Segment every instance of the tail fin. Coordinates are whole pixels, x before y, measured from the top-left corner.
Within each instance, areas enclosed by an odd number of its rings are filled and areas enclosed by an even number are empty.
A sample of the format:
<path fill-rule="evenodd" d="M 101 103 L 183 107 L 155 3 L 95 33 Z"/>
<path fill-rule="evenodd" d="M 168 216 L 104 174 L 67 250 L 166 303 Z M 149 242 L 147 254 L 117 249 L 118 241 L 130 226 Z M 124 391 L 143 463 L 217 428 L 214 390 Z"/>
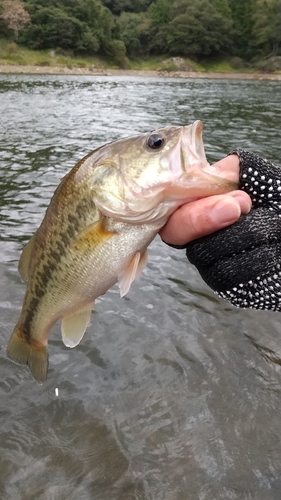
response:
<path fill-rule="evenodd" d="M 13 361 L 20 364 L 28 365 L 33 376 L 37 383 L 41 384 L 47 379 L 48 365 L 48 354 L 47 347 L 37 342 L 33 342 L 29 343 L 23 335 L 17 326 L 16 326 L 8 343 L 7 352 L 8 357 Z"/>

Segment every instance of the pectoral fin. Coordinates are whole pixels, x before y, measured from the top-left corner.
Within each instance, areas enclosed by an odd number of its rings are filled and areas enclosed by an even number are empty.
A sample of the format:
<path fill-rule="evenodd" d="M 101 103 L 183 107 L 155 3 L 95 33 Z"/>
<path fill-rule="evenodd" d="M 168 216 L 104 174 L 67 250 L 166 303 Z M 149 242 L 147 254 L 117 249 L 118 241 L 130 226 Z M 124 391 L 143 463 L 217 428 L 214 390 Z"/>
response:
<path fill-rule="evenodd" d="M 21 278 L 23 282 L 27 283 L 28 281 L 29 265 L 30 261 L 30 257 L 34 242 L 34 235 L 24 247 L 21 255 L 20 258 L 18 266 L 18 270 Z"/>
<path fill-rule="evenodd" d="M 94 308 L 94 302 L 81 309 L 63 318 L 62 319 L 61 331 L 62 333 L 62 340 L 66 346 L 72 348 L 79 344 L 84 335 L 87 327 L 90 321 L 91 313 Z"/>
<path fill-rule="evenodd" d="M 75 240 L 72 245 L 72 248 L 78 249 L 82 249 L 88 246 L 95 247 L 101 244 L 106 240 L 112 237 L 116 232 L 107 230 L 106 225 L 106 219 L 101 219 L 93 223 L 88 226 L 78 234 Z"/>
<path fill-rule="evenodd" d="M 127 294 L 133 281 L 140 275 L 147 262 L 147 251 L 142 253 L 137 251 L 132 259 L 125 269 L 121 272 L 118 278 L 120 291 L 120 296 L 122 297 Z"/>

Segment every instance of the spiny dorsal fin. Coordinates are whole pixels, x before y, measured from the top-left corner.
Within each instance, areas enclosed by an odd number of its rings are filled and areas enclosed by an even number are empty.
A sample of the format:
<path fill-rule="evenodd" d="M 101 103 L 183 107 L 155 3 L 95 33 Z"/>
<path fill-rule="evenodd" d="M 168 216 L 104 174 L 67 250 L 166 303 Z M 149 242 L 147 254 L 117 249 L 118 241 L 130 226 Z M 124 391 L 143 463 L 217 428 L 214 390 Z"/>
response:
<path fill-rule="evenodd" d="M 80 249 L 84 246 L 90 245 L 95 247 L 101 244 L 106 240 L 112 237 L 116 232 L 107 230 L 106 223 L 105 219 L 101 219 L 93 223 L 88 226 L 78 234 L 75 240 L 72 245 L 72 248 Z"/>
<path fill-rule="evenodd" d="M 62 340 L 66 346 L 72 348 L 79 344 L 79 343 L 83 337 L 90 320 L 92 309 L 94 309 L 94 302 L 82 308 L 76 312 L 62 318 L 61 330 L 62 334 Z"/>
<path fill-rule="evenodd" d="M 133 257 L 130 262 L 126 267 L 120 274 L 118 278 L 120 291 L 120 296 L 122 297 L 127 294 L 133 281 L 140 275 L 147 262 L 147 250 L 142 253 L 137 251 Z"/>
<path fill-rule="evenodd" d="M 29 241 L 24 247 L 21 255 L 20 258 L 18 266 L 18 270 L 21 278 L 23 282 L 27 283 L 28 282 L 29 274 L 29 268 L 30 258 L 32 250 L 34 243 L 34 239 L 35 235 L 33 235 L 31 239 Z"/>

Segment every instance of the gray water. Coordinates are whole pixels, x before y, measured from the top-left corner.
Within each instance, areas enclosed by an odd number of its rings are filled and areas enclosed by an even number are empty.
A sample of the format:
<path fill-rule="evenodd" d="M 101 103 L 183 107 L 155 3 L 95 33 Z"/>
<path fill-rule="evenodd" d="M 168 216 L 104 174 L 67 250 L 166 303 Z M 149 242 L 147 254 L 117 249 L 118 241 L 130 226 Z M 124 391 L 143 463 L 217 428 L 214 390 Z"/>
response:
<path fill-rule="evenodd" d="M 138 132 L 148 131 L 165 124 L 187 124 L 196 119 L 203 120 L 205 149 L 210 162 L 218 160 L 235 146 L 247 147 L 280 164 L 281 86 L 278 82 L 260 81 L 160 79 L 101 77 L 2 75 L 0 79 L 0 152 L 1 164 L 0 197 L 1 242 L 0 283 L 0 500 L 226 500 L 281 500 L 281 335 L 280 314 L 236 309 L 214 295 L 187 260 L 184 252 L 166 247 L 158 237 L 150 247 L 148 265 L 125 299 L 119 299 L 117 287 L 98 300 L 91 324 L 81 344 L 71 351 L 62 344 L 57 324 L 50 336 L 50 370 L 47 382 L 41 387 L 36 384 L 25 367 L 15 365 L 6 358 L 5 352 L 8 339 L 20 313 L 24 290 L 17 271 L 17 263 L 22 247 L 39 225 L 54 190 L 62 176 L 83 156 L 103 143 Z"/>

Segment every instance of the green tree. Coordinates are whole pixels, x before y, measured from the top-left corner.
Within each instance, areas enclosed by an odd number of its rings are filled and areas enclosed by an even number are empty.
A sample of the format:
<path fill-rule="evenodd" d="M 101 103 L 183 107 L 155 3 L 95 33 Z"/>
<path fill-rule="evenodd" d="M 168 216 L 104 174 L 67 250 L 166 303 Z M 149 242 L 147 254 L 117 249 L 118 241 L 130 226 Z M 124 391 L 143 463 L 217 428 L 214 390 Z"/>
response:
<path fill-rule="evenodd" d="M 254 44 L 266 55 L 278 55 L 281 51 L 281 0 L 256 0 L 256 8 L 253 15 L 254 24 L 253 27 Z"/>
<path fill-rule="evenodd" d="M 229 0 L 210 0 L 210 1 L 217 11 L 218 12 L 225 18 L 231 19 L 231 10 L 229 2 Z"/>
<path fill-rule="evenodd" d="M 170 21 L 171 3 L 169 0 L 157 0 L 156 2 L 151 4 L 148 10 L 148 14 L 151 20 L 153 26 L 159 28 L 164 25 L 165 25 Z"/>
<path fill-rule="evenodd" d="M 235 55 L 248 59 L 252 58 L 255 51 L 253 43 L 253 27 L 254 21 L 253 14 L 255 10 L 255 0 L 229 0 L 230 7 L 234 30 L 232 35 L 234 51 Z"/>
<path fill-rule="evenodd" d="M 111 10 L 114 15 L 121 15 L 123 11 L 124 12 L 133 12 L 135 13 L 144 12 L 152 2 L 154 0 L 101 0 L 103 4 Z"/>
<path fill-rule="evenodd" d="M 46 2 L 43 0 L 29 0 L 26 4 L 30 14 L 32 23 L 23 33 L 21 37 L 21 42 L 32 48 L 38 49 L 55 48 L 60 48 L 78 53 L 84 52 L 91 53 L 106 53 L 108 47 L 112 40 L 112 34 L 114 30 L 115 24 L 113 16 L 111 12 L 97 0 L 48 0 L 48 7 L 45 6 Z"/>
<path fill-rule="evenodd" d="M 134 56 L 143 54 L 147 53 L 149 44 L 151 23 L 146 14 L 142 13 L 138 14 L 126 12 L 123 12 L 118 19 L 118 23 L 120 35 L 121 40 L 123 41 L 126 47 L 127 54 Z"/>
<path fill-rule="evenodd" d="M 97 39 L 90 31 L 87 25 L 75 18 L 70 16 L 65 12 L 57 8 L 39 8 L 32 16 L 32 23 L 24 32 L 22 36 L 22 41 L 32 48 L 38 49 L 61 48 L 67 50 L 80 51 L 97 51 L 99 47 L 99 43 Z"/>
<path fill-rule="evenodd" d="M 113 40 L 108 44 L 107 49 L 107 54 L 110 55 L 114 62 L 120 67 L 124 69 L 128 68 L 128 60 L 126 56 L 126 48 L 124 43 L 120 40 Z"/>
<path fill-rule="evenodd" d="M 171 11 L 172 3 L 168 0 L 156 0 L 156 2 L 151 4 L 147 12 L 148 17 L 151 23 L 150 32 L 150 40 L 148 49 L 150 53 L 166 53 L 168 50 L 168 44 L 167 40 L 168 28 L 169 21 L 171 20 Z"/>
<path fill-rule="evenodd" d="M 170 53 L 174 55 L 181 55 L 202 57 L 209 56 L 214 56 L 225 51 L 230 49 L 231 20 L 223 17 L 208 0 L 186 0 L 176 4 L 176 15 L 169 24 L 168 31 L 168 45 Z"/>

